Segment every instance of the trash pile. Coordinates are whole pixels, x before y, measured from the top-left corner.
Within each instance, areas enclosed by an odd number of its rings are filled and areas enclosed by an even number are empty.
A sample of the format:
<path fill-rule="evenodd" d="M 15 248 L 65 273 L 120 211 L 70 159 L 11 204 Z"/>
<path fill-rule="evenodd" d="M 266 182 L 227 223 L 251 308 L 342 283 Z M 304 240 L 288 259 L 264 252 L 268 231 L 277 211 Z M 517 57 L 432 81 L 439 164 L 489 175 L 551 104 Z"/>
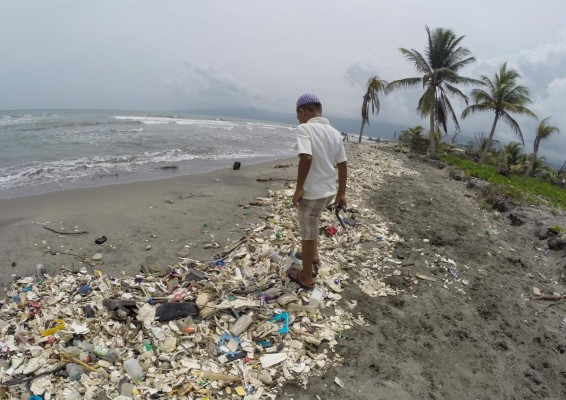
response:
<path fill-rule="evenodd" d="M 291 205 L 292 187 L 256 199 L 250 204 L 269 207 L 261 222 L 246 230 L 244 237 L 211 260 L 199 261 L 182 257 L 164 273 L 138 275 L 134 277 L 112 277 L 86 264 L 77 272 L 63 268 L 60 274 L 51 278 L 39 264 L 35 276 L 17 278 L 1 305 L 0 330 L 0 398 L 35 399 L 210 399 L 215 398 L 274 399 L 281 385 L 292 380 L 306 386 L 310 376 L 322 374 L 328 366 L 339 364 L 342 358 L 333 349 L 354 324 L 366 325 L 362 316 L 356 313 L 356 302 L 341 298 L 344 288 L 353 279 L 368 296 L 393 296 L 399 291 L 386 285 L 382 278 L 395 274 L 399 263 L 393 255 L 393 245 L 402 239 L 388 231 L 386 224 L 373 210 L 352 204 L 347 217 L 337 221 L 333 212 L 325 212 L 322 217 L 319 250 L 321 262 L 315 291 L 305 291 L 287 279 L 286 270 L 298 262 L 288 255 L 300 242 L 296 212 Z M 371 146 L 359 146 L 350 173 L 347 195 L 351 202 L 365 203 L 365 189 L 379 187 L 383 174 L 416 174 L 390 156 L 380 160 L 382 166 L 376 166 Z"/>

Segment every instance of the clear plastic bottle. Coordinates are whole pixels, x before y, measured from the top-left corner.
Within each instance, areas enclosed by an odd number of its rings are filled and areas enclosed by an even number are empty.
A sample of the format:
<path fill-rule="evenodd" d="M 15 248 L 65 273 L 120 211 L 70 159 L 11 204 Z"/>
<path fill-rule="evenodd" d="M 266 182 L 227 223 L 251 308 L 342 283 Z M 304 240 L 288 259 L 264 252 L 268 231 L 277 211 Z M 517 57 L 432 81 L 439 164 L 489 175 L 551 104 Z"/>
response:
<path fill-rule="evenodd" d="M 39 280 L 43 280 L 45 278 L 46 272 L 46 267 L 42 264 L 37 264 L 36 267 L 36 275 Z"/>
<path fill-rule="evenodd" d="M 283 256 L 272 250 L 269 255 L 268 257 L 273 261 L 280 264 L 283 262 L 284 258 Z"/>
<path fill-rule="evenodd" d="M 77 364 L 73 363 L 69 363 L 65 366 L 70 381 L 78 381 L 83 373 L 84 373 L 84 368 L 81 366 Z"/>
<path fill-rule="evenodd" d="M 116 362 L 117 358 L 118 358 L 118 354 L 115 350 L 105 347 L 99 346 L 95 346 L 97 347 L 94 347 L 93 353 L 99 358 L 107 361 L 112 363 Z"/>
<path fill-rule="evenodd" d="M 315 287 L 311 294 L 308 305 L 311 306 L 318 307 L 319 305 L 322 301 L 324 297 L 324 292 L 321 288 L 317 287 Z"/>
<path fill-rule="evenodd" d="M 132 380 L 133 381 L 137 383 L 141 382 L 143 379 L 143 370 L 141 366 L 137 360 L 132 358 L 124 362 L 123 367 L 126 372 Z"/>
<path fill-rule="evenodd" d="M 253 312 L 249 312 L 248 314 L 244 314 L 239 317 L 239 318 L 230 329 L 230 333 L 234 336 L 238 336 L 242 333 L 252 324 L 253 320 Z"/>

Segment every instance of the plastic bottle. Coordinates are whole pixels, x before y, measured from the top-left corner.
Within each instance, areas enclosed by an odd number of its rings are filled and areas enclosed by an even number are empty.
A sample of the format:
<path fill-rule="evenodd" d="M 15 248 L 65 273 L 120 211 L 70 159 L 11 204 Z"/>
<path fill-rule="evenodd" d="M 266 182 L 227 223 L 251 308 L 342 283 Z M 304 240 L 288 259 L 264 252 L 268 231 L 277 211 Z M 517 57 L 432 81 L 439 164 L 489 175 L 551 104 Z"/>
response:
<path fill-rule="evenodd" d="M 268 256 L 271 260 L 277 263 L 279 263 L 281 264 L 284 259 L 284 257 L 272 250 Z"/>
<path fill-rule="evenodd" d="M 77 364 L 73 363 L 69 363 L 65 366 L 70 381 L 78 381 L 83 373 L 84 373 L 84 368 L 81 366 Z"/>
<path fill-rule="evenodd" d="M 37 264 L 36 267 L 36 275 L 39 280 L 43 280 L 46 274 L 46 267 L 42 264 Z"/>
<path fill-rule="evenodd" d="M 315 288 L 312 292 L 309 301 L 309 306 L 313 306 L 316 307 L 320 304 L 324 297 L 324 292 L 321 288 L 317 287 L 315 287 Z"/>
<path fill-rule="evenodd" d="M 93 353 L 98 357 L 109 362 L 113 363 L 117 360 L 118 356 L 117 352 L 115 350 L 105 347 L 97 346 L 95 347 L 94 348 Z"/>
<path fill-rule="evenodd" d="M 242 333 L 252 324 L 253 320 L 253 312 L 249 312 L 248 314 L 244 314 L 239 317 L 239 318 L 230 329 L 230 333 L 234 336 L 238 336 Z"/>
<path fill-rule="evenodd" d="M 132 358 L 124 362 L 123 367 L 126 372 L 134 382 L 138 383 L 142 381 L 143 379 L 143 370 L 141 366 L 137 360 Z"/>

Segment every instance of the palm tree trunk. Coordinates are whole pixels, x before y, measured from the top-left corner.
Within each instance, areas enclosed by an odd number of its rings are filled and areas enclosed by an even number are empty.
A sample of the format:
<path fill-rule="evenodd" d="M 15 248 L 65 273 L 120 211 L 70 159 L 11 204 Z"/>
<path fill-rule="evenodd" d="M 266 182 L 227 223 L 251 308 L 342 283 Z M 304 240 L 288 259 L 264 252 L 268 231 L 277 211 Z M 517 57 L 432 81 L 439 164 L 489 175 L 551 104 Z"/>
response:
<path fill-rule="evenodd" d="M 537 158 L 539 145 L 538 140 L 538 138 L 535 138 L 532 157 L 531 158 L 528 164 L 527 169 L 525 173 L 525 179 L 531 176 L 534 165 L 534 161 L 535 162 Z"/>
<path fill-rule="evenodd" d="M 365 124 L 363 120 L 361 126 L 360 130 L 359 139 L 358 143 L 361 143 L 362 137 L 364 126 Z"/>
<path fill-rule="evenodd" d="M 496 112 L 496 114 L 488 140 L 485 142 L 484 147 L 482 150 L 482 153 L 480 158 L 479 163 L 483 163 L 491 146 L 496 127 L 498 120 L 499 116 Z"/>
<path fill-rule="evenodd" d="M 434 119 L 435 113 L 435 105 L 434 105 L 430 115 L 430 121 L 429 140 L 430 144 L 429 149 L 429 155 L 432 157 L 436 157 L 436 138 L 434 130 L 435 124 L 435 117 Z"/>

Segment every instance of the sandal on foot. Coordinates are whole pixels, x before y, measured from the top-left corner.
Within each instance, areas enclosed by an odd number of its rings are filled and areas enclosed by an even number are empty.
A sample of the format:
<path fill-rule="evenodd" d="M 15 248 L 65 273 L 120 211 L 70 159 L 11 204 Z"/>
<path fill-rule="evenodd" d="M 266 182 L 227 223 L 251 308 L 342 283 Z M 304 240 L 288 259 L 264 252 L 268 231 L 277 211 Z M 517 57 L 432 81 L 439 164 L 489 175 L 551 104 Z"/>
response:
<path fill-rule="evenodd" d="M 291 281 L 296 283 L 302 288 L 306 290 L 313 290 L 314 288 L 314 284 L 309 285 L 309 284 L 304 283 L 301 279 L 300 274 L 300 270 L 294 268 L 290 268 L 287 272 L 287 275 Z"/>
<path fill-rule="evenodd" d="M 302 265 L 302 257 L 301 253 L 294 251 L 290 251 L 289 255 L 293 260 L 296 264 L 298 264 Z M 319 270 L 320 266 L 320 260 L 313 260 L 313 270 L 312 275 L 315 279 L 318 275 Z"/>

